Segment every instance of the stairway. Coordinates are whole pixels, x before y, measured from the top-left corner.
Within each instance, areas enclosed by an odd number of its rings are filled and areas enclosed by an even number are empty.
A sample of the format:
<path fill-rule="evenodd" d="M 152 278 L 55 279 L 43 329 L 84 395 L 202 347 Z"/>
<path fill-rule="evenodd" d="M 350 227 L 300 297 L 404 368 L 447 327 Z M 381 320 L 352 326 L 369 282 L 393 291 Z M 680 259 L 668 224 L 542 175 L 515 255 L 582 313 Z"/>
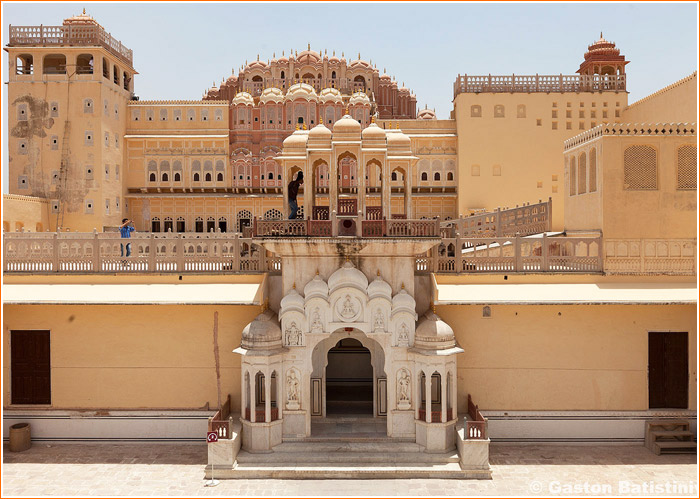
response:
<path fill-rule="evenodd" d="M 657 455 L 664 454 L 684 454 L 688 453 L 692 454 L 696 453 L 697 445 L 694 440 L 694 434 L 690 429 L 690 423 L 686 420 L 678 420 L 671 419 L 667 420 L 661 420 L 647 421 L 645 435 L 645 446 Z"/>

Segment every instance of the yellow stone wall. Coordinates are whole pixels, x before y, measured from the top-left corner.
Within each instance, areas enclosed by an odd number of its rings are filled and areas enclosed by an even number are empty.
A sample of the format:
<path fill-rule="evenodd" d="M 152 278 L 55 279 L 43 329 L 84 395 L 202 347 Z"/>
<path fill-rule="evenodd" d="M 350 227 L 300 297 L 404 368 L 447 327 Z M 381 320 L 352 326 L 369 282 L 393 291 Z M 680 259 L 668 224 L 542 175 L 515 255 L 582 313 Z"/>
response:
<path fill-rule="evenodd" d="M 630 123 L 697 123 L 697 71 L 692 74 L 660 90 L 629 105 L 623 112 L 623 122 Z"/>
<path fill-rule="evenodd" d="M 459 411 L 466 409 L 466 396 L 469 392 L 482 410 L 648 410 L 648 390 L 647 379 L 649 331 L 688 331 L 689 338 L 689 407 L 695 407 L 697 386 L 696 380 L 697 322 L 695 305 L 579 305 L 573 306 L 499 305 L 491 307 L 492 318 L 482 318 L 482 306 L 438 306 L 436 313 L 453 327 L 457 341 L 466 352 L 458 356 Z"/>
<path fill-rule="evenodd" d="M 459 158 L 458 212 L 464 214 L 475 209 L 492 209 L 530 202 L 546 201 L 551 195 L 553 202 L 553 230 L 561 230 L 564 225 L 564 198 L 565 190 L 563 155 L 563 141 L 603 122 L 620 122 L 627 100 L 627 92 L 574 93 L 461 93 L 454 99 Z M 503 117 L 495 117 L 497 106 L 503 106 Z M 472 116 L 478 109 L 471 106 L 480 106 L 480 117 Z"/>
<path fill-rule="evenodd" d="M 3 219 L 3 232 L 12 232 L 24 230 L 26 232 L 41 232 L 53 229 L 49 222 L 50 206 L 49 200 L 35 197 L 8 194 L 4 194 L 3 197 L 2 215 Z"/>
<path fill-rule="evenodd" d="M 132 77 L 135 70 L 100 47 L 8 47 L 9 69 L 8 101 L 9 157 L 9 193 L 56 199 L 58 184 L 64 185 L 62 203 L 65 208 L 62 228 L 74 231 L 89 231 L 119 224 L 124 209 L 123 174 L 123 157 L 126 105 L 132 92 L 123 87 L 123 71 Z M 63 54 L 66 58 L 67 74 L 43 74 L 42 60 L 49 54 Z M 14 74 L 17 55 L 31 54 L 34 61 L 33 74 Z M 75 72 L 77 57 L 81 54 L 92 54 L 94 63 L 94 74 L 80 74 Z M 64 174 L 59 173 L 64 146 L 68 161 Z M 103 59 L 108 64 L 110 77 L 105 79 L 102 71 Z M 119 73 L 119 83 L 113 82 L 113 69 L 116 65 Z M 53 225 L 59 220 L 57 213 L 52 213 Z M 126 85 L 133 88 L 133 80 Z"/>

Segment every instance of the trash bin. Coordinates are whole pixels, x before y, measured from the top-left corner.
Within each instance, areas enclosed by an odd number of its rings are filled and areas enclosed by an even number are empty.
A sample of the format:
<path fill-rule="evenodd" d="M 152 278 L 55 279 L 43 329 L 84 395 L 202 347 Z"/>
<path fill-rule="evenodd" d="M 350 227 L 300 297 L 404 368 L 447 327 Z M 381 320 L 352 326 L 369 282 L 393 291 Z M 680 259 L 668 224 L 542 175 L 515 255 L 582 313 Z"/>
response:
<path fill-rule="evenodd" d="M 9 450 L 13 452 L 19 452 L 27 450 L 31 447 L 31 432 L 29 423 L 20 423 L 10 426 L 10 433 Z"/>

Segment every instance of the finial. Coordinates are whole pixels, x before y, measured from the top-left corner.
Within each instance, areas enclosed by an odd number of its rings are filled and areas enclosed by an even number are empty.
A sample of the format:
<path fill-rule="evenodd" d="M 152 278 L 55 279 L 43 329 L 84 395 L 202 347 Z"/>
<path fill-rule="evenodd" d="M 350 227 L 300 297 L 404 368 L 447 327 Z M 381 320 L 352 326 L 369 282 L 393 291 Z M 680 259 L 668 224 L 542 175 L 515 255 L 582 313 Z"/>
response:
<path fill-rule="evenodd" d="M 361 55 L 359 51 L 358 54 L 358 60 L 361 59 Z"/>
<path fill-rule="evenodd" d="M 215 87 L 216 86 L 215 81 L 213 81 L 213 85 L 211 86 Z"/>
<path fill-rule="evenodd" d="M 317 277 L 319 275 L 319 271 L 317 268 L 316 273 Z"/>
<path fill-rule="evenodd" d="M 402 281 L 401 288 L 402 290 L 405 289 L 405 285 Z"/>
<path fill-rule="evenodd" d="M 399 127 L 399 122 L 397 121 L 395 125 L 395 129 L 397 130 L 401 129 Z"/>
<path fill-rule="evenodd" d="M 378 278 L 381 274 L 380 275 L 380 271 L 378 268 L 377 273 Z"/>
<path fill-rule="evenodd" d="M 299 125 L 297 123 L 296 128 L 296 130 L 299 131 L 300 129 Z"/>
<path fill-rule="evenodd" d="M 306 123 L 303 123 L 302 126 L 303 126 L 303 130 L 307 130 L 307 126 Z"/>
<path fill-rule="evenodd" d="M 310 43 L 307 44 L 307 49 L 310 50 Z"/>
<path fill-rule="evenodd" d="M 248 63 L 247 59 L 246 58 L 245 64 L 247 67 Z"/>
<path fill-rule="evenodd" d="M 349 255 L 346 255 L 345 257 L 345 261 L 348 262 L 350 261 Z"/>
<path fill-rule="evenodd" d="M 275 57 L 275 52 L 273 52 L 273 60 Z"/>
<path fill-rule="evenodd" d="M 319 118 L 319 124 L 323 125 L 321 124 L 323 124 L 323 120 L 322 116 L 320 117 Z"/>
<path fill-rule="evenodd" d="M 259 52 L 257 55 L 257 61 L 259 61 Z"/>
<path fill-rule="evenodd" d="M 386 74 L 386 69 L 384 66 L 383 71 L 383 73 Z"/>
<path fill-rule="evenodd" d="M 296 58 L 298 55 L 298 53 L 295 49 L 295 51 L 294 53 Z"/>
<path fill-rule="evenodd" d="M 431 303 L 430 307 L 433 313 L 436 313 L 436 306 L 434 302 L 431 302 Z"/>
<path fill-rule="evenodd" d="M 375 124 L 376 122 L 375 116 L 373 115 L 372 114 L 371 120 L 371 124 Z"/>
<path fill-rule="evenodd" d="M 296 289 L 296 285 L 294 281 L 292 288 L 292 289 Z"/>
<path fill-rule="evenodd" d="M 600 34 L 600 38 L 603 39 L 603 34 L 601 30 Z"/>
<path fill-rule="evenodd" d="M 282 56 L 284 56 L 284 49 L 282 52 Z"/>
<path fill-rule="evenodd" d="M 344 57 L 344 50 L 341 54 L 341 57 Z"/>
<path fill-rule="evenodd" d="M 349 106 L 346 106 L 345 110 L 345 114 L 348 115 L 349 115 Z"/>
<path fill-rule="evenodd" d="M 324 55 L 327 56 L 327 49 L 324 49 Z"/>
<path fill-rule="evenodd" d="M 86 15 L 86 10 L 87 9 L 83 8 L 83 15 Z"/>
<path fill-rule="evenodd" d="M 335 56 L 335 50 L 333 50 L 333 56 Z"/>

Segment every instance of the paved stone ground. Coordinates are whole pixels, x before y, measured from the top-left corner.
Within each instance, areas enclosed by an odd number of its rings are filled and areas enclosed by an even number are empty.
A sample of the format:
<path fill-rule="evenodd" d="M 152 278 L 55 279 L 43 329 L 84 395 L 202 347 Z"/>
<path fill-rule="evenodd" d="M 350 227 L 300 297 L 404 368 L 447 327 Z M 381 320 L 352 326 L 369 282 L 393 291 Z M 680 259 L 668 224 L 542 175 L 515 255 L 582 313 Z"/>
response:
<path fill-rule="evenodd" d="M 206 445 L 126 444 L 68 444 L 56 445 L 36 444 L 30 450 L 20 453 L 12 453 L 4 446 L 2 473 L 2 496 L 256 496 L 360 496 L 364 495 L 397 496 L 493 495 L 500 496 L 518 495 L 537 496 L 565 495 L 592 496 L 619 495 L 652 496 L 680 495 L 697 497 L 698 488 L 696 455 L 673 455 L 657 456 L 640 446 L 522 446 L 491 444 L 493 479 L 488 481 L 460 480 L 222 480 L 218 486 L 210 488 L 204 486 L 203 469 L 207 454 Z"/>

